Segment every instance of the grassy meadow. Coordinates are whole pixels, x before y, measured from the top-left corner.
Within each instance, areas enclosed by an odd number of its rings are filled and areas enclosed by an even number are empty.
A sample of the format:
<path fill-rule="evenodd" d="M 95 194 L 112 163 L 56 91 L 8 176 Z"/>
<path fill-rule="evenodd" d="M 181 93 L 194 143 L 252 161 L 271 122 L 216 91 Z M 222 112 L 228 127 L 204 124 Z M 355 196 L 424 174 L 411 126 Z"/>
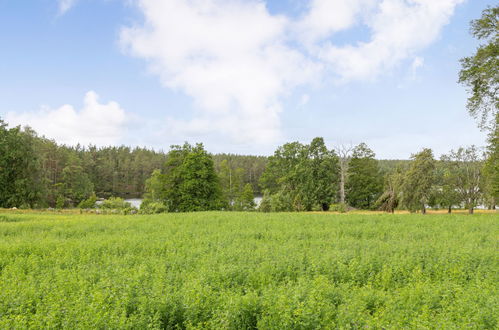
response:
<path fill-rule="evenodd" d="M 398 328 L 465 328 L 492 329 L 499 327 L 499 218 L 496 213 L 468 215 L 464 214 L 338 214 L 210 212 L 132 216 L 1 211 L 0 216 L 0 328 L 99 328 L 188 328 L 235 329 Z"/>

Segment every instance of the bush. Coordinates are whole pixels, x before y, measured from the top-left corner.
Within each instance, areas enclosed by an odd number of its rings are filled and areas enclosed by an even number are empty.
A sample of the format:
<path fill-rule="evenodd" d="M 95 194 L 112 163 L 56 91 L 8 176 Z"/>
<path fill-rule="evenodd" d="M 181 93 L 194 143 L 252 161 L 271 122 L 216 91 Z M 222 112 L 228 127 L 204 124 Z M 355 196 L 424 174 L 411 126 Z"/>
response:
<path fill-rule="evenodd" d="M 330 207 L 330 211 L 342 213 L 346 213 L 347 211 L 347 205 L 344 203 L 339 203 L 337 204 L 331 204 Z"/>
<path fill-rule="evenodd" d="M 95 208 L 97 199 L 97 198 L 94 192 L 88 199 L 82 201 L 78 204 L 78 208 L 84 209 Z"/>
<path fill-rule="evenodd" d="M 56 209 L 60 209 L 64 208 L 65 204 L 65 200 L 64 196 L 58 196 L 56 200 L 56 206 L 55 204 Z"/>
<path fill-rule="evenodd" d="M 142 214 L 149 214 L 164 213 L 168 211 L 168 209 L 166 205 L 161 202 L 157 202 L 145 199 L 142 203 L 139 212 Z"/>
<path fill-rule="evenodd" d="M 101 209 L 115 209 L 120 210 L 128 208 L 132 208 L 131 204 L 129 202 L 125 202 L 122 198 L 118 197 L 111 197 L 108 199 L 103 201 L 103 202 L 100 206 Z"/>
<path fill-rule="evenodd" d="M 271 206 L 271 196 L 267 189 L 263 195 L 262 199 L 258 208 L 258 211 L 263 212 L 270 212 L 272 211 Z"/>
<path fill-rule="evenodd" d="M 260 204 L 259 211 L 266 212 L 286 212 L 296 210 L 293 206 L 293 202 L 292 198 L 289 193 L 283 191 L 279 191 L 271 195 L 267 190 L 264 195 Z"/>

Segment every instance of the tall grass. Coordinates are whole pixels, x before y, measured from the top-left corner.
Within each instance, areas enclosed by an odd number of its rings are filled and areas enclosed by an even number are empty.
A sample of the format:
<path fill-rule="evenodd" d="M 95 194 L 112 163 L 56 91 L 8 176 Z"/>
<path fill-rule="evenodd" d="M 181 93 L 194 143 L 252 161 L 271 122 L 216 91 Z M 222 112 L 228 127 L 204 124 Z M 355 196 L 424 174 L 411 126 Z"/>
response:
<path fill-rule="evenodd" d="M 208 212 L 191 214 L 170 214 L 146 216 L 106 216 L 39 213 L 0 214 L 0 328 L 198 328 L 265 329 L 370 328 L 497 328 L 499 304 L 499 266 L 498 251 L 499 223 L 497 214 L 457 215 L 351 215 L 283 213 L 277 214 Z"/>

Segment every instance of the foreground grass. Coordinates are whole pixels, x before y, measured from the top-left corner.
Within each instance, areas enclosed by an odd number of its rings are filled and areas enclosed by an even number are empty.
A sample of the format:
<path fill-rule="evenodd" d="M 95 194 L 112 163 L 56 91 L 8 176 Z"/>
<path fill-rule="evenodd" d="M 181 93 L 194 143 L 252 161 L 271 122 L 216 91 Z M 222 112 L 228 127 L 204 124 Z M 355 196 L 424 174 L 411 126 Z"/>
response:
<path fill-rule="evenodd" d="M 377 328 L 497 328 L 499 304 L 499 266 L 498 251 L 499 223 L 497 214 L 456 215 L 308 214 L 291 213 L 286 214 L 236 213 L 210 212 L 206 213 L 141 216 L 107 216 L 39 213 L 0 213 L 0 328 L 233 328 L 298 329 L 321 328 L 358 328 L 367 326 Z"/>

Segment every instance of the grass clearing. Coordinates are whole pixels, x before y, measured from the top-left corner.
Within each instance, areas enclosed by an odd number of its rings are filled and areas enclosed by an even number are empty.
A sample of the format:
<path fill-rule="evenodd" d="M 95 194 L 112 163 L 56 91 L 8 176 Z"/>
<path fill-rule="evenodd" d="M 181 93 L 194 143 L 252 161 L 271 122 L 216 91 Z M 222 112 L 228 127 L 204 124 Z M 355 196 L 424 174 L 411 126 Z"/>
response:
<path fill-rule="evenodd" d="M 493 328 L 498 327 L 499 293 L 499 260 L 498 256 L 499 218 L 496 213 L 468 215 L 351 214 L 259 213 L 215 212 L 129 216 L 58 213 L 26 213 L 2 212 L 0 216 L 0 328 L 224 328 L 296 329 L 381 327 L 388 328 L 450 328 L 454 327 Z"/>

